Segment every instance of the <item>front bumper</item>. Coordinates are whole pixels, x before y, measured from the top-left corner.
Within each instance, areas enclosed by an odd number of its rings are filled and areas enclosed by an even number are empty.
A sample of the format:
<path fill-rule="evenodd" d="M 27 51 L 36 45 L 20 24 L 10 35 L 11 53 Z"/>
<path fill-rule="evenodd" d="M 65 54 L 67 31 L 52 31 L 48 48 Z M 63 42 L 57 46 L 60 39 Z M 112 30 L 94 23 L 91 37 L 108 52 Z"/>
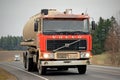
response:
<path fill-rule="evenodd" d="M 87 60 L 63 60 L 61 61 L 41 61 L 41 66 L 47 66 L 45 67 L 54 66 L 76 66 L 83 65 L 87 65 L 89 61 Z"/>

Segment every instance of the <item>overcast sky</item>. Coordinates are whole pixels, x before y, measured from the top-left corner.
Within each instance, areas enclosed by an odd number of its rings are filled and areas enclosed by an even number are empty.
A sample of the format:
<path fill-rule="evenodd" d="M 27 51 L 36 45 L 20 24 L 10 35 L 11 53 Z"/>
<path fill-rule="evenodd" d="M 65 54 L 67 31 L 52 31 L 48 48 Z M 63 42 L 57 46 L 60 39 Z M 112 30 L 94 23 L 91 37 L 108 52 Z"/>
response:
<path fill-rule="evenodd" d="M 73 13 L 79 13 L 86 12 L 87 9 L 87 13 L 97 21 L 99 21 L 98 20 L 100 16 L 104 18 L 110 18 L 112 16 L 116 16 L 119 11 L 120 13 L 120 0 L 0 0 L 0 36 L 5 36 L 9 35 L 18 36 L 22 36 L 22 32 L 24 25 L 31 16 L 35 14 L 40 12 L 41 9 L 52 8 L 58 9 L 59 10 L 63 12 L 66 8 L 73 9 Z"/>

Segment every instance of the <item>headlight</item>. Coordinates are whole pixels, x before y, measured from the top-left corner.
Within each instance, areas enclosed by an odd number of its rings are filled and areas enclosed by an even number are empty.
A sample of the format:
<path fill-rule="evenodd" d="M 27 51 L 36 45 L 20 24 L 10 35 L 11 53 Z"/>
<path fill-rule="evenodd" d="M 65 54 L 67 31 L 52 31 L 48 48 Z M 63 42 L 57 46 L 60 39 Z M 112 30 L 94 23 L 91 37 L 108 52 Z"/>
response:
<path fill-rule="evenodd" d="M 44 53 L 43 57 L 45 58 L 49 58 L 49 54 L 48 53 Z"/>
<path fill-rule="evenodd" d="M 91 57 L 91 53 L 89 52 L 81 52 L 80 54 L 81 58 L 90 58 Z"/>
<path fill-rule="evenodd" d="M 54 58 L 54 54 L 52 53 L 43 53 L 43 58 L 48 59 L 53 59 Z"/>
<path fill-rule="evenodd" d="M 86 58 L 90 58 L 90 53 L 87 52 L 85 55 Z"/>

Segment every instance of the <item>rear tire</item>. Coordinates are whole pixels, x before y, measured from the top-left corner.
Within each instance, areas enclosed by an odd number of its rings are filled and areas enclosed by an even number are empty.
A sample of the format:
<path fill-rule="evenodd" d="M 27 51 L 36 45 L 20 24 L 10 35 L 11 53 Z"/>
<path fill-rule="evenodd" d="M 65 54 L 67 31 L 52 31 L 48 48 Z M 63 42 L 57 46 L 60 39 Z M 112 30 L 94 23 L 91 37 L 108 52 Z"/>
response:
<path fill-rule="evenodd" d="M 87 66 L 85 65 L 80 65 L 79 67 L 78 65 L 78 70 L 79 74 L 85 74 L 86 72 Z"/>
<path fill-rule="evenodd" d="M 33 58 L 29 58 L 29 53 L 25 52 L 27 53 L 24 53 L 23 57 L 24 55 L 24 66 L 27 71 L 33 71 Z"/>
<path fill-rule="evenodd" d="M 26 68 L 24 68 L 28 71 L 33 71 L 33 58 L 27 58 L 26 64 Z"/>
<path fill-rule="evenodd" d="M 30 71 L 37 71 L 37 63 L 35 63 L 33 62 L 33 58 L 29 58 L 29 54 L 30 53 L 27 52 L 23 53 L 23 61 L 25 69 L 25 70 Z"/>
<path fill-rule="evenodd" d="M 26 52 L 23 52 L 23 60 L 24 68 L 26 68 L 26 63 L 27 57 L 26 56 Z"/>

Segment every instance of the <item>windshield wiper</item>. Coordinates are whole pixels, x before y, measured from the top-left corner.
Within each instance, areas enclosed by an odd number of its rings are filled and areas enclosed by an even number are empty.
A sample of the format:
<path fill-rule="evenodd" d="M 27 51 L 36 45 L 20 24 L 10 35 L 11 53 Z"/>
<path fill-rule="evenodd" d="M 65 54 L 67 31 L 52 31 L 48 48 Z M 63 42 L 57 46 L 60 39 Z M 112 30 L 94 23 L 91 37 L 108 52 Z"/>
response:
<path fill-rule="evenodd" d="M 63 48 L 68 47 L 71 45 L 76 43 L 80 41 L 80 39 L 75 41 L 74 41 L 70 43 L 66 43 L 62 46 L 52 51 L 55 52 Z"/>

